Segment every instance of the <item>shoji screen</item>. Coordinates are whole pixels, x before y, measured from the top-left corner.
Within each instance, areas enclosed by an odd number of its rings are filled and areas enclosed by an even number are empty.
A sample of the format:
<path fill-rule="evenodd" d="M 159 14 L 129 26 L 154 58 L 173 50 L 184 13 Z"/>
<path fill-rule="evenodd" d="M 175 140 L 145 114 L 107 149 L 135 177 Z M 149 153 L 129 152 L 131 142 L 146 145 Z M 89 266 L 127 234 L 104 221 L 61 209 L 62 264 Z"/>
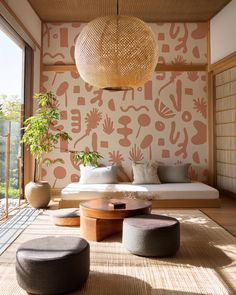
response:
<path fill-rule="evenodd" d="M 217 183 L 218 187 L 231 192 L 236 193 L 236 67 L 235 67 L 218 74 L 215 76 L 216 96 L 216 114 L 215 118 L 216 128 L 216 159 L 217 179 Z"/>

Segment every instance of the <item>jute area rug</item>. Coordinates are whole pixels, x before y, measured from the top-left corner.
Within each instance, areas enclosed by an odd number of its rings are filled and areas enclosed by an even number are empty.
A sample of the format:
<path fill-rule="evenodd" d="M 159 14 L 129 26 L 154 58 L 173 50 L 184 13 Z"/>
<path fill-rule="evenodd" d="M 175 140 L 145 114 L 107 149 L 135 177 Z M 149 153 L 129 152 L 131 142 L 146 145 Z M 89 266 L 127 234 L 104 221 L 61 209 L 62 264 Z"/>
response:
<path fill-rule="evenodd" d="M 122 246 L 121 239 L 121 235 L 114 236 L 100 243 L 94 242 L 90 242 L 91 250 L 91 270 L 88 280 L 82 289 L 70 294 L 77 295 L 154 295 L 160 294 L 177 295 L 184 294 L 182 295 L 215 294 L 219 295 L 230 294 L 236 294 L 236 238 L 215 223 L 205 215 L 197 210 L 170 210 L 166 211 L 162 210 L 154 210 L 155 213 L 173 216 L 179 219 L 181 223 L 181 246 L 179 251 L 174 257 L 164 258 L 147 258 L 135 256 L 127 252 Z M 75 227 L 58 227 L 53 225 L 49 216 L 45 212 L 36 218 L 0 257 L 0 295 L 14 295 L 27 294 L 17 284 L 15 273 L 15 253 L 17 248 L 21 243 L 31 239 L 48 235 L 80 235 L 80 229 Z"/>

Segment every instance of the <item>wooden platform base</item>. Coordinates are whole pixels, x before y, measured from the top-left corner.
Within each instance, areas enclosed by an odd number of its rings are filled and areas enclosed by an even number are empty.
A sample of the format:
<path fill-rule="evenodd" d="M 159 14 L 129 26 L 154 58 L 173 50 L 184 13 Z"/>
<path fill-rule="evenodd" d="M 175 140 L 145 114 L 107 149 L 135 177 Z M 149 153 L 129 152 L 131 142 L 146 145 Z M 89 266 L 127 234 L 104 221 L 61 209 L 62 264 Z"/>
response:
<path fill-rule="evenodd" d="M 172 200 L 152 200 L 152 208 L 215 208 L 220 207 L 221 202 L 220 199 L 188 199 L 190 200 L 180 199 L 176 200 L 170 199 Z M 63 199 L 59 201 L 59 208 L 68 208 L 79 207 L 80 203 L 80 200 L 72 199 L 74 200 L 63 200 Z"/>
<path fill-rule="evenodd" d="M 189 200 L 184 199 L 172 200 L 174 199 L 170 200 L 152 200 L 152 208 L 209 208 L 220 207 L 220 199 L 187 199 Z"/>

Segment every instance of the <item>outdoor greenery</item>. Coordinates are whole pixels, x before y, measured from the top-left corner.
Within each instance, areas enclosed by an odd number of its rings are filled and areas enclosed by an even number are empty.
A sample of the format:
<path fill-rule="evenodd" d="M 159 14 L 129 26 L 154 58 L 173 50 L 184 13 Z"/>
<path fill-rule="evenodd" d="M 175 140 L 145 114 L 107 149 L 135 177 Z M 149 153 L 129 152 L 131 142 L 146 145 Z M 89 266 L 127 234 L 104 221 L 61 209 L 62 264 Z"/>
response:
<path fill-rule="evenodd" d="M 22 103 L 21 102 L 18 96 L 14 96 L 0 95 L 0 119 L 3 120 L 10 120 L 14 122 L 20 122 L 21 108 Z"/>
<path fill-rule="evenodd" d="M 104 157 L 98 152 L 94 151 L 90 152 L 83 151 L 79 151 L 77 152 L 73 152 L 73 157 L 74 161 L 79 162 L 80 160 L 85 167 L 88 163 L 91 165 L 99 166 L 98 165 L 98 160 Z"/>
<path fill-rule="evenodd" d="M 59 130 L 53 131 L 51 127 L 55 126 L 56 122 L 59 118 L 58 101 L 55 95 L 51 92 L 47 92 L 43 93 L 38 93 L 34 95 L 34 99 L 36 99 L 38 103 L 38 108 L 35 115 L 28 118 L 24 121 L 24 133 L 21 142 L 25 144 L 29 149 L 31 153 L 35 158 L 34 177 L 34 181 L 36 181 L 36 171 L 38 168 L 44 154 L 51 152 L 56 146 L 60 139 L 66 140 L 70 140 L 72 139 L 67 132 Z"/>
<path fill-rule="evenodd" d="M 9 197 L 9 198 L 13 198 L 14 199 L 18 198 L 19 192 L 18 188 L 12 187 L 10 185 L 9 189 L 9 193 L 8 191 Z M 3 197 L 5 197 L 5 183 L 0 183 L 0 200 Z"/>
<path fill-rule="evenodd" d="M 5 187 L 6 153 L 6 144 L 7 140 L 6 136 L 8 132 L 9 124 L 11 122 L 10 142 L 11 140 L 10 159 L 10 177 L 9 198 L 18 198 L 19 192 L 19 185 L 17 163 L 19 153 L 20 143 L 19 145 L 20 139 L 21 128 L 20 124 L 21 108 L 22 105 L 20 97 L 16 95 L 10 95 L 0 94 L 0 134 L 1 138 L 0 143 L 0 199 L 5 197 Z"/>

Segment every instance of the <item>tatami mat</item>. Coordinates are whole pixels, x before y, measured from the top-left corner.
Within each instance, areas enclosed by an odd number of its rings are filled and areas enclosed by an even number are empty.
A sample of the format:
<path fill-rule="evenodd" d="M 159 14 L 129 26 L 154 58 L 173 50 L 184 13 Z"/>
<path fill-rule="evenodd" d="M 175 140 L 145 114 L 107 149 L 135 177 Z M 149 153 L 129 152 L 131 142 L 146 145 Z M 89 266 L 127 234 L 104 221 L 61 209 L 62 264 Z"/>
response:
<path fill-rule="evenodd" d="M 76 295 L 137 295 L 199 295 L 218 294 L 216 295 L 236 294 L 236 238 L 215 223 L 200 211 L 196 210 L 181 210 L 154 211 L 173 216 L 179 219 L 181 223 L 181 246 L 176 256 L 167 258 L 146 258 L 133 255 L 127 252 L 122 246 L 121 239 L 121 235 L 114 236 L 102 242 L 90 242 L 91 258 L 91 263 L 89 279 L 81 290 L 71 294 Z M 0 295 L 14 295 L 27 294 L 17 284 L 15 272 L 15 253 L 17 248 L 21 243 L 30 239 L 50 235 L 80 235 L 80 229 L 77 227 L 58 227 L 53 225 L 49 216 L 44 213 L 38 216 L 31 225 L 27 227 L 24 231 L 6 251 L 0 257 Z"/>
<path fill-rule="evenodd" d="M 20 208 L 17 213 L 13 215 L 8 219 L 0 225 L 0 254 L 2 254 L 9 246 L 21 233 L 27 226 L 31 224 L 34 219 L 39 215 L 42 210 L 40 210 L 32 208 Z"/>

